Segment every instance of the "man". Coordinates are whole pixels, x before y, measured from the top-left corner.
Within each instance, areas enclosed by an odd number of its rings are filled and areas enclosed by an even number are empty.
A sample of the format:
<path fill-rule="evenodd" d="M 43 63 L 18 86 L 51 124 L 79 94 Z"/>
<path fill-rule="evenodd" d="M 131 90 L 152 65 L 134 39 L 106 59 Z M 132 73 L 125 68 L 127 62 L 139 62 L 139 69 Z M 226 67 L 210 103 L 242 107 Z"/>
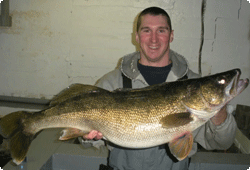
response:
<path fill-rule="evenodd" d="M 156 7 L 151 7 L 142 11 L 139 16 L 137 25 L 136 40 L 140 47 L 139 52 L 136 52 L 123 57 L 120 67 L 102 77 L 97 83 L 96 86 L 112 91 L 118 88 L 123 88 L 123 75 L 131 80 L 132 88 L 140 88 L 159 83 L 173 81 L 180 79 L 200 77 L 189 69 L 185 58 L 170 49 L 170 44 L 173 40 L 174 36 L 174 31 L 172 30 L 171 21 L 168 14 L 163 9 Z M 131 149 L 121 148 L 116 146 L 111 149 L 109 160 L 109 165 L 116 170 L 181 170 L 188 169 L 188 158 L 185 159 L 179 162 L 175 162 L 171 155 L 166 150 L 165 145 L 151 148 L 141 149 Z M 189 156 L 193 155 L 196 152 L 198 143 L 207 149 L 227 149 L 233 143 L 236 127 L 235 121 L 231 114 L 228 114 L 225 107 L 204 125 L 193 132 L 194 140 L 193 148 Z M 102 139 L 102 134 L 96 131 L 92 131 L 84 138 L 91 139 L 95 138 L 98 139 Z"/>

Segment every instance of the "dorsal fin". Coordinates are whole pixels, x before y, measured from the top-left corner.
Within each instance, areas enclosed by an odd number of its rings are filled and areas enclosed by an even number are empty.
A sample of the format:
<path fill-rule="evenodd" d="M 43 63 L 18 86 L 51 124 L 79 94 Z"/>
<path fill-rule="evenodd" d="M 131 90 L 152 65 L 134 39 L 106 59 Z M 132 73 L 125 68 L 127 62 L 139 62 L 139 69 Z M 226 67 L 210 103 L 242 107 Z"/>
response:
<path fill-rule="evenodd" d="M 63 90 L 51 99 L 50 106 L 54 106 L 62 102 L 67 100 L 68 99 L 81 94 L 86 93 L 94 93 L 102 91 L 106 91 L 106 90 L 95 86 L 82 84 L 73 84 Z"/>

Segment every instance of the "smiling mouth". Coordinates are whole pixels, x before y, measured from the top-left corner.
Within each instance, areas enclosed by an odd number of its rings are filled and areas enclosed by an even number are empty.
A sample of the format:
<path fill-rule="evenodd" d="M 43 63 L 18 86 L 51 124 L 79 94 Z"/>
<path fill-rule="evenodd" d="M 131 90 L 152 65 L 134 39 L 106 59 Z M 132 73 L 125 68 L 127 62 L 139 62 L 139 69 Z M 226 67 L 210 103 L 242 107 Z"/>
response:
<path fill-rule="evenodd" d="M 154 50 L 159 48 L 159 46 L 149 46 L 149 48 Z"/>

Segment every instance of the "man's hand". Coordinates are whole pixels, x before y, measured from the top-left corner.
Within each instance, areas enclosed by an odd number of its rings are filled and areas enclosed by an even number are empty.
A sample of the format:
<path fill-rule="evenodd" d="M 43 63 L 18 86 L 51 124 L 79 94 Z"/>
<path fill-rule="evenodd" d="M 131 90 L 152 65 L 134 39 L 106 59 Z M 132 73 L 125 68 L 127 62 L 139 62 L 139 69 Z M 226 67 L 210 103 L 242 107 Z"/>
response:
<path fill-rule="evenodd" d="M 227 109 L 226 111 L 227 106 L 225 105 L 215 116 L 211 118 L 211 120 L 213 123 L 213 124 L 217 126 L 221 124 L 226 120 L 227 116 Z"/>
<path fill-rule="evenodd" d="M 86 139 L 91 140 L 95 138 L 95 139 L 99 140 L 103 138 L 103 136 L 101 132 L 94 130 L 93 130 L 89 132 L 89 134 L 84 135 L 83 138 Z"/>

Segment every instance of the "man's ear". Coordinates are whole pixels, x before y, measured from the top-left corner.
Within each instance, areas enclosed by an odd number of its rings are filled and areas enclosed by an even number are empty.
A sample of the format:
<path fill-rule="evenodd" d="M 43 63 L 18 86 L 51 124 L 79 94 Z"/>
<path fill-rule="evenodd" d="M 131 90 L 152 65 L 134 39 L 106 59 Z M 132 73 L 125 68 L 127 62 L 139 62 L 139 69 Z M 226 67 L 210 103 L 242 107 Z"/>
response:
<path fill-rule="evenodd" d="M 139 35 L 137 31 L 135 34 L 136 41 L 139 45 Z"/>
<path fill-rule="evenodd" d="M 171 43 L 174 39 L 174 30 L 172 30 L 170 36 L 170 41 Z"/>

